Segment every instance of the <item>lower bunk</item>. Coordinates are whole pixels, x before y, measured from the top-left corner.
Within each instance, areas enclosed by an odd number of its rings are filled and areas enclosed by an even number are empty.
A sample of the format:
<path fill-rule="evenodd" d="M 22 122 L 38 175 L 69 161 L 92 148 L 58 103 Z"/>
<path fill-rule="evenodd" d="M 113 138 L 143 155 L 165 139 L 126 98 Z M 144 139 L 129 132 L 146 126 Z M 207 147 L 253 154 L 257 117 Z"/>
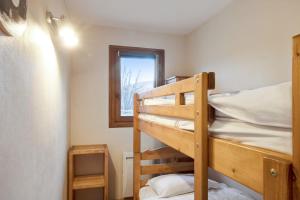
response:
<path fill-rule="evenodd" d="M 292 158 L 290 155 L 250 146 L 243 145 L 230 141 L 212 137 L 209 137 L 208 147 L 208 166 L 226 176 L 246 186 L 256 192 L 263 195 L 263 199 L 290 199 L 291 195 L 292 181 Z M 134 165 L 135 181 L 135 199 L 146 200 L 153 200 L 160 199 L 159 195 L 150 187 L 151 177 L 156 177 L 165 174 L 194 173 L 194 167 L 193 156 L 188 157 L 184 154 L 178 151 L 180 148 L 176 150 L 170 147 L 165 147 L 157 150 L 149 150 L 139 154 L 135 154 L 136 158 Z M 222 194 L 227 191 L 232 191 L 233 193 L 227 195 L 229 199 L 247 199 L 251 198 L 236 190 L 228 187 L 226 185 L 220 184 L 222 186 L 217 189 L 208 189 L 208 196 L 210 200 L 214 199 L 218 200 L 227 198 L 218 198 L 218 195 Z M 183 195 L 173 196 L 170 200 L 190 199 L 194 198 L 192 193 Z M 140 121 L 141 129 L 145 131 L 144 127 L 148 125 L 154 127 L 158 125 Z M 233 195 L 241 194 L 242 198 L 229 198 Z M 182 141 L 180 144 L 184 145 L 186 141 L 182 138 L 178 138 Z M 153 164 L 145 164 L 144 161 L 149 162 Z M 173 133 L 173 138 L 177 137 Z M 193 150 L 193 145 L 190 146 Z"/>
<path fill-rule="evenodd" d="M 141 173 L 140 188 L 136 191 L 140 200 L 160 200 L 164 199 L 169 200 L 194 199 L 194 185 L 193 166 L 194 164 L 192 159 L 175 150 L 170 147 L 165 147 L 155 150 L 151 150 L 141 153 L 141 165 L 135 167 L 135 169 L 140 170 Z M 229 187 L 225 184 L 216 182 L 212 180 L 208 180 L 208 200 L 254 200 L 250 195 L 233 188 Z M 143 165 L 143 161 L 152 161 L 152 164 Z"/>

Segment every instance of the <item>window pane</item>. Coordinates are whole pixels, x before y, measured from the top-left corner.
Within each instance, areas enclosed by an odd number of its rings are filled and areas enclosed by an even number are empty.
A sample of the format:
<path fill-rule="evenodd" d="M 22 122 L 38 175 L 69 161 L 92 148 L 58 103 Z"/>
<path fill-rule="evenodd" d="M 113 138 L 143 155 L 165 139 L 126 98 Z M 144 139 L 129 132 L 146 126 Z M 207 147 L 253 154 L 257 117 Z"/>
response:
<path fill-rule="evenodd" d="M 139 92 L 143 92 L 150 89 L 154 88 L 155 74 L 155 58 L 131 57 L 124 57 L 126 56 L 120 58 L 120 62 L 121 68 L 120 72 L 121 74 L 121 112 L 121 116 L 133 116 L 133 97 L 134 93 Z"/>

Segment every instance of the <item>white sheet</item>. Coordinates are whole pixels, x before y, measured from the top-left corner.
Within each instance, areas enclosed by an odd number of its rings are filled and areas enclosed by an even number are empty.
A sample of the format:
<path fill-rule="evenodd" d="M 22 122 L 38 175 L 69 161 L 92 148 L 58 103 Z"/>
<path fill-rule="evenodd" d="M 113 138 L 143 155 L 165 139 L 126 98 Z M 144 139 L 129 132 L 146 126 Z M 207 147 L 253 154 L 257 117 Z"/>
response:
<path fill-rule="evenodd" d="M 213 189 L 208 191 L 209 200 L 252 200 L 254 199 L 245 195 L 240 191 L 236 189 L 228 187 L 224 184 L 220 184 L 220 189 Z M 167 198 L 159 198 L 153 190 L 152 190 L 150 186 L 147 186 L 140 189 L 140 199 L 143 200 L 194 200 L 194 193 L 190 193 Z"/>
<path fill-rule="evenodd" d="M 209 104 L 219 111 L 233 118 L 237 119 L 254 124 L 261 125 L 286 128 L 291 128 L 292 104 L 292 89 L 291 82 L 287 82 L 271 86 L 250 90 L 246 90 L 226 95 L 213 95 L 209 97 Z"/>
<path fill-rule="evenodd" d="M 233 118 L 246 122 L 259 125 L 276 126 L 274 127 L 291 128 L 292 126 L 291 124 L 292 98 L 291 82 L 287 82 L 280 84 L 274 85 L 251 90 L 247 90 L 235 92 L 217 94 L 209 96 L 209 104 L 219 111 Z M 163 97 L 151 99 L 146 99 L 144 102 L 145 105 L 175 105 L 175 99 L 174 95 L 172 96 Z M 194 97 L 192 93 L 188 93 L 190 94 L 185 94 L 186 104 L 193 104 L 194 100 Z"/>
<path fill-rule="evenodd" d="M 289 154 L 292 154 L 292 134 L 291 129 L 265 126 L 260 125 L 256 125 L 238 120 L 228 118 L 224 118 L 218 117 L 209 129 L 209 133 L 215 137 L 234 141 L 238 142 L 242 144 L 258 147 Z M 156 116 L 157 115 L 140 114 L 139 118 L 150 122 L 154 122 L 159 124 L 164 125 L 175 127 L 181 129 L 192 131 L 194 130 L 194 122 L 192 121 L 175 118 Z"/>

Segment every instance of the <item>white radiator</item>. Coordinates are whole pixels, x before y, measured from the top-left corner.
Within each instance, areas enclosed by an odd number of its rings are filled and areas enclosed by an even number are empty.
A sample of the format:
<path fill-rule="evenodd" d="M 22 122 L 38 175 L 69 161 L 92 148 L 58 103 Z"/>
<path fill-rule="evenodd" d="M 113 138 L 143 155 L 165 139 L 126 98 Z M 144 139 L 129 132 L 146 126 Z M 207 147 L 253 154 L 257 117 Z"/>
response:
<path fill-rule="evenodd" d="M 130 197 L 134 196 L 133 195 L 133 153 L 131 152 L 123 152 L 123 198 Z"/>

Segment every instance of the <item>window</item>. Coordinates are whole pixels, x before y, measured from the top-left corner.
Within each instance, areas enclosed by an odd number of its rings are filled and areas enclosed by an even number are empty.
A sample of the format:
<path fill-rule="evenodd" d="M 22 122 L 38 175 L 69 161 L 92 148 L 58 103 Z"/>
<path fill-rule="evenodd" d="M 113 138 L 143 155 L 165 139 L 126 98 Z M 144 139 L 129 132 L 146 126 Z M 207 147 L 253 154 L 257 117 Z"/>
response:
<path fill-rule="evenodd" d="M 109 128 L 118 127 L 131 127 L 133 118 L 133 93 L 146 91 L 158 86 L 163 85 L 164 81 L 164 50 L 132 47 L 116 46 L 109 46 L 109 118 Z"/>

